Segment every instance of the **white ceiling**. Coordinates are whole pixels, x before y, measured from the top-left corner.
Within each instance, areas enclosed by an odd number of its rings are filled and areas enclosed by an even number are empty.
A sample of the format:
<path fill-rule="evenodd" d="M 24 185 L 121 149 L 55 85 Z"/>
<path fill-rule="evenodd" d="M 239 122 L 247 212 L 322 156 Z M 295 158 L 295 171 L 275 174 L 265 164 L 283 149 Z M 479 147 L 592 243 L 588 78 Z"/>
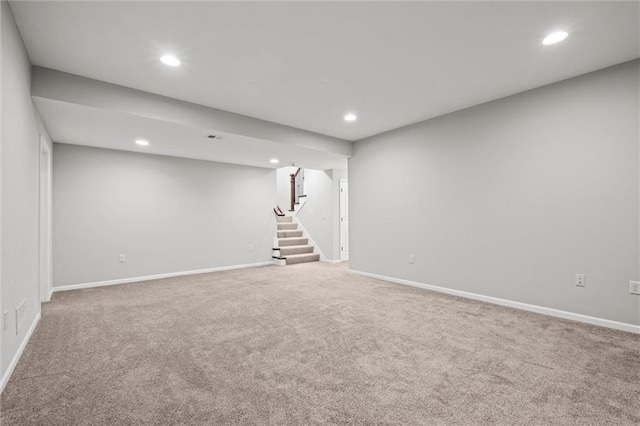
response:
<path fill-rule="evenodd" d="M 355 140 L 412 123 L 626 61 L 639 57 L 639 4 L 635 2 L 309 2 L 60 2 L 12 1 L 11 6 L 33 64 L 38 65 L 346 139 Z M 541 39 L 554 30 L 566 30 L 571 34 L 564 43 L 543 47 Z M 184 64 L 172 69 L 157 60 L 164 53 L 175 53 Z M 345 123 L 341 117 L 352 110 L 360 117 L 355 123 Z"/>
<path fill-rule="evenodd" d="M 42 98 L 33 98 L 52 139 L 56 142 L 154 154 L 271 168 L 276 168 L 295 164 L 302 167 L 323 170 L 336 168 L 347 169 L 347 161 L 346 157 L 301 147 L 297 147 L 275 142 L 226 133 L 123 113 L 94 108 Z M 135 139 L 144 139 L 149 141 L 150 145 L 145 147 L 136 145 Z M 206 138 L 210 133 L 219 136 L 214 140 Z M 279 164 L 270 164 L 272 157 L 280 160 Z"/>

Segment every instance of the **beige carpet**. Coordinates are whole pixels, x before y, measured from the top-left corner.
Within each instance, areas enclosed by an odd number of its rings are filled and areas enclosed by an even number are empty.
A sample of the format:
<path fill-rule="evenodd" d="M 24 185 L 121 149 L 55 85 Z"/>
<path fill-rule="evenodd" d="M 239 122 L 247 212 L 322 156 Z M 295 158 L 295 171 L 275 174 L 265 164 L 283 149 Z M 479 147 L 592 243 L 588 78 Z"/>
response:
<path fill-rule="evenodd" d="M 44 306 L 43 317 L 2 397 L 3 425 L 276 424 L 496 424 L 513 425 L 578 424 L 601 425 L 640 423 L 640 336 L 524 312 L 351 275 L 345 265 L 308 263 L 283 267 L 272 266 L 60 293 Z"/>

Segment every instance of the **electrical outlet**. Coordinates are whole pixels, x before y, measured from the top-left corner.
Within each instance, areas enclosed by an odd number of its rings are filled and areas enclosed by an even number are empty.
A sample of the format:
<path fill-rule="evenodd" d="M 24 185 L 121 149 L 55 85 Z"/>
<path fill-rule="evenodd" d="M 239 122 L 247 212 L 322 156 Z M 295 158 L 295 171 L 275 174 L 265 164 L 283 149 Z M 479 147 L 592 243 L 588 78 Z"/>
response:
<path fill-rule="evenodd" d="M 410 264 L 414 264 L 415 263 L 415 259 L 414 255 L 409 255 L 409 262 Z"/>
<path fill-rule="evenodd" d="M 629 292 L 632 294 L 640 295 L 640 282 L 638 281 L 630 281 L 630 283 Z"/>
<path fill-rule="evenodd" d="M 119 264 L 120 263 L 124 263 L 125 261 L 125 256 L 124 254 L 120 254 L 118 257 Z"/>
<path fill-rule="evenodd" d="M 6 331 L 8 327 L 9 319 L 8 311 L 5 310 L 3 313 L 3 330 Z"/>
<path fill-rule="evenodd" d="M 254 248 L 253 244 L 249 244 L 248 249 L 249 251 L 253 251 L 254 249 Z"/>
<path fill-rule="evenodd" d="M 585 287 L 585 275 L 583 274 L 576 274 L 575 281 L 575 285 L 581 287 Z"/>

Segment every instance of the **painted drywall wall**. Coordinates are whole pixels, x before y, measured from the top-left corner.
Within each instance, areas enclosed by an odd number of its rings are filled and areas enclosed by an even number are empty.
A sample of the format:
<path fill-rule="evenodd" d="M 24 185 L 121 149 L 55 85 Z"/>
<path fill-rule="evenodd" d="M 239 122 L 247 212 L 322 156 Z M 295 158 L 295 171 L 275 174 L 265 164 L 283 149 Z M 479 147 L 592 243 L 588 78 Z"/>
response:
<path fill-rule="evenodd" d="M 2 34 L 2 29 L 5 25 L 3 15 L 5 0 L 0 0 L 0 79 L 0 309 L 3 313 L 2 280 L 2 202 L 2 171 L 1 167 L 2 161 L 2 147 L 3 111 L 2 106 L 3 102 L 2 73 L 3 66 L 2 61 L 2 46 L 1 41 L 5 38 Z M 3 347 L 2 342 L 4 333 L 0 331 L 0 380 L 4 381 L 2 378 L 4 377 L 3 356 Z M 3 388 L 3 386 L 0 386 L 0 393 Z M 4 322 L 3 317 L 0 323 Z"/>
<path fill-rule="evenodd" d="M 430 120 L 357 142 L 354 156 L 349 160 L 350 210 L 350 269 L 561 310 L 635 325 L 640 324 L 640 298 L 629 294 L 629 280 L 640 280 L 639 181 L 639 64 L 638 60 Z M 575 287 L 575 274 L 586 274 L 586 288 Z M 410 254 L 415 255 L 415 265 L 407 262 Z"/>
<path fill-rule="evenodd" d="M 53 251 L 54 287 L 245 264 L 270 261 L 272 244 L 275 233 L 275 221 L 272 209 L 276 195 L 276 172 L 268 169 L 62 144 L 55 143 L 53 154 Z M 125 262 L 119 263 L 119 254 L 125 254 Z"/>
<path fill-rule="evenodd" d="M 287 212 L 290 207 L 290 174 L 296 173 L 297 167 L 290 166 L 287 166 L 276 169 L 277 179 L 277 205 L 281 208 L 283 212 Z"/>
<path fill-rule="evenodd" d="M 307 196 L 307 200 L 300 210 L 297 216 L 298 219 L 313 238 L 316 243 L 327 259 L 331 260 L 335 259 L 333 251 L 333 227 L 336 220 L 333 214 L 332 179 L 330 173 L 326 171 L 310 169 L 305 169 L 304 191 Z"/>
<path fill-rule="evenodd" d="M 339 180 L 346 178 L 346 171 L 337 169 L 321 170 L 310 169 L 306 168 L 304 172 L 304 192 L 307 196 L 304 204 L 298 211 L 297 218 L 311 236 L 319 248 L 328 260 L 340 260 L 339 241 Z M 295 173 L 297 167 L 286 166 L 277 170 L 277 193 L 278 205 L 286 212 L 290 206 L 290 174 Z"/>
<path fill-rule="evenodd" d="M 50 140 L 36 113 L 30 95 L 30 75 L 31 65 L 7 2 L 1 1 L 2 98 L 1 191 L 1 239 L 2 249 L 0 258 L 2 262 L 0 288 L 2 312 L 7 311 L 8 323 L 2 333 L 1 369 L 2 377 L 6 380 L 9 368 L 16 361 L 20 348 L 25 342 L 28 332 L 39 312 L 38 261 L 39 203 L 38 199 L 40 148 L 40 133 L 44 133 L 45 141 Z M 16 307 L 26 299 L 26 305 L 23 326 L 16 332 Z"/>

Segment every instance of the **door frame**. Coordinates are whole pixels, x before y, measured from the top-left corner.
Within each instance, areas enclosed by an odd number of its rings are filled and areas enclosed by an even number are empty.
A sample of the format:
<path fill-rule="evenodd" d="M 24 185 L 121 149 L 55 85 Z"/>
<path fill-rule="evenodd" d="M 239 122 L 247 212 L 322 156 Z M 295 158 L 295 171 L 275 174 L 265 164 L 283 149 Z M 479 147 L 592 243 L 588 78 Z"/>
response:
<path fill-rule="evenodd" d="M 343 251 L 344 244 L 343 239 L 343 228 L 345 221 L 344 222 L 343 212 L 345 212 L 347 232 L 347 242 L 346 246 L 348 247 L 348 224 L 349 220 L 348 203 L 348 179 L 340 179 L 339 182 L 339 231 L 340 239 L 339 243 L 340 249 L 340 261 L 349 261 L 349 251 Z M 345 186 L 347 190 L 345 195 L 343 198 L 343 189 Z"/>
<path fill-rule="evenodd" d="M 39 287 L 40 303 L 50 301 L 53 289 L 52 276 L 52 159 L 51 150 L 42 135 L 40 135 L 40 174 L 39 197 Z M 40 310 L 40 304 L 38 306 Z"/>

